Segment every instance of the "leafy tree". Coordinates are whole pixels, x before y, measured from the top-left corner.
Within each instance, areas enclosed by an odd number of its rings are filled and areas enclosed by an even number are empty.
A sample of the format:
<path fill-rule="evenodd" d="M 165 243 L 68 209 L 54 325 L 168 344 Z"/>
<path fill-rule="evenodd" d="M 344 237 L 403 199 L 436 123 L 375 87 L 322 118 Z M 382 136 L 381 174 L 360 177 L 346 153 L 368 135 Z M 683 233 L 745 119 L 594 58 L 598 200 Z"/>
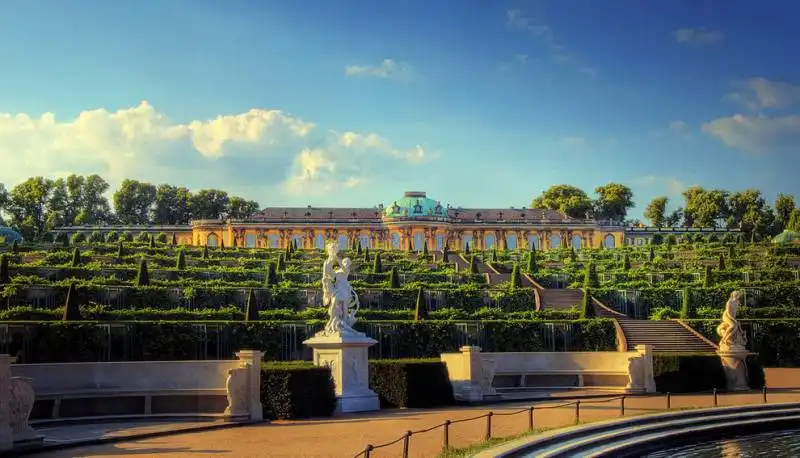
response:
<path fill-rule="evenodd" d="M 80 251 L 78 247 L 74 247 L 71 263 L 71 267 L 76 267 L 80 266 L 81 262 L 81 255 Z"/>
<path fill-rule="evenodd" d="M 23 237 L 28 240 L 35 240 L 44 234 L 46 227 L 46 206 L 53 187 L 53 181 L 42 177 L 32 177 L 14 187 L 9 194 L 9 201 L 5 208 L 11 218 L 10 224 L 18 230 Z"/>
<path fill-rule="evenodd" d="M 180 270 L 184 270 L 186 265 L 185 254 L 184 250 L 179 250 L 177 256 L 176 265 L 176 269 Z"/>
<path fill-rule="evenodd" d="M 594 210 L 596 219 L 603 220 L 623 221 L 627 215 L 628 210 L 635 207 L 632 190 L 628 186 L 618 183 L 609 183 L 594 189 L 597 196 Z"/>
<path fill-rule="evenodd" d="M 373 267 L 373 273 L 378 274 L 382 273 L 383 269 L 381 261 L 381 256 L 380 252 L 376 252 Z"/>
<path fill-rule="evenodd" d="M 86 238 L 85 234 L 81 232 L 77 232 L 72 235 L 71 239 L 73 244 L 77 244 L 85 242 Z"/>
<path fill-rule="evenodd" d="M 83 319 L 77 300 L 74 282 L 70 282 L 67 292 L 62 320 L 65 321 L 78 321 Z"/>
<path fill-rule="evenodd" d="M 105 194 L 110 189 L 110 185 L 99 175 L 93 174 L 86 177 L 83 182 L 82 199 L 79 212 L 75 219 L 75 224 L 84 224 L 95 225 L 110 222 L 112 218 L 112 214 L 110 206 Z"/>
<path fill-rule="evenodd" d="M 684 215 L 684 208 L 678 208 L 669 214 L 666 218 L 665 222 L 667 227 L 678 227 L 683 221 L 686 226 Z"/>
<path fill-rule="evenodd" d="M 776 199 L 774 207 L 775 207 L 775 220 L 779 231 L 786 229 L 789 223 L 791 217 L 796 208 L 796 203 L 795 196 L 779 193 Z"/>
<path fill-rule="evenodd" d="M 691 296 L 690 289 L 687 287 L 682 290 L 682 306 L 680 314 L 680 319 L 689 319 L 694 318 L 694 310 L 691 304 Z"/>
<path fill-rule="evenodd" d="M 721 190 L 706 190 L 700 186 L 695 186 L 688 189 L 683 193 L 686 203 L 684 210 L 684 218 L 687 226 L 692 227 L 719 227 L 721 221 L 727 218 L 730 212 L 728 205 L 728 192 Z"/>
<path fill-rule="evenodd" d="M 140 260 L 136 277 L 134 281 L 134 286 L 149 286 L 149 274 L 146 259 L 140 259 Z"/>
<path fill-rule="evenodd" d="M 515 263 L 513 266 L 511 276 L 511 284 L 512 288 L 517 288 L 521 287 L 521 277 L 518 264 Z"/>
<path fill-rule="evenodd" d="M 541 208 L 560 211 L 566 215 L 575 218 L 585 218 L 591 211 L 593 207 L 593 202 L 584 191 L 574 186 L 562 184 L 552 186 L 546 190 L 539 196 L 533 199 L 531 206 L 534 208 Z"/>
<path fill-rule="evenodd" d="M 246 303 L 246 321 L 259 321 L 259 314 L 257 301 L 255 295 L 254 291 L 251 287 L 248 292 L 248 295 Z"/>
<path fill-rule="evenodd" d="M 235 219 L 246 219 L 254 215 L 260 211 L 260 206 L 258 202 L 254 201 L 249 201 L 241 197 L 231 197 L 228 203 L 228 207 L 227 211 L 230 218 Z"/>
<path fill-rule="evenodd" d="M 771 209 L 767 204 L 760 191 L 755 189 L 747 189 L 743 191 L 734 193 L 728 198 L 729 213 L 726 221 L 727 227 L 732 228 L 737 227 L 746 232 L 750 232 L 754 231 L 760 234 L 768 234 L 774 224 L 775 216 Z"/>
<path fill-rule="evenodd" d="M 173 225 L 176 224 L 188 224 L 192 217 L 190 207 L 191 193 L 188 188 L 174 186 L 167 184 L 159 184 L 156 189 L 152 210 L 152 219 L 155 224 Z"/>
<path fill-rule="evenodd" d="M 399 276 L 397 270 L 395 266 L 392 266 L 390 273 L 390 288 L 395 289 L 401 288 L 400 287 L 400 283 Z"/>
<path fill-rule="evenodd" d="M 663 235 L 659 233 L 653 235 L 650 241 L 651 246 L 652 245 L 660 245 L 663 243 L 664 239 Z"/>
<path fill-rule="evenodd" d="M 5 223 L 2 216 L 3 212 L 6 208 L 10 202 L 10 198 L 7 190 L 4 184 L 0 182 L 0 225 L 4 225 Z"/>
<path fill-rule="evenodd" d="M 11 282 L 11 278 L 10 273 L 8 256 L 5 253 L 0 256 L 0 285 L 7 284 Z"/>
<path fill-rule="evenodd" d="M 582 300 L 581 305 L 581 319 L 591 319 L 596 317 L 596 313 L 593 302 L 591 299 L 591 291 L 589 288 L 585 288 L 583 292 Z"/>
<path fill-rule="evenodd" d="M 215 189 L 203 189 L 194 194 L 190 198 L 190 208 L 193 219 L 215 219 L 219 218 L 227 212 L 230 200 L 227 192 Z"/>
<path fill-rule="evenodd" d="M 417 296 L 416 300 L 414 316 L 414 320 L 417 321 L 425 319 L 427 310 L 426 307 L 424 293 L 422 288 L 420 286 Z"/>
<path fill-rule="evenodd" d="M 652 226 L 663 227 L 667 220 L 666 209 L 669 199 L 664 196 L 653 199 L 647 206 L 644 211 L 644 217 L 650 220 Z"/>
<path fill-rule="evenodd" d="M 800 232 L 800 210 L 795 208 L 792 212 L 788 222 L 786 226 L 786 230 L 794 232 Z"/>
<path fill-rule="evenodd" d="M 113 195 L 113 203 L 118 221 L 123 224 L 136 225 L 144 225 L 150 222 L 151 214 L 156 200 L 157 188 L 152 184 L 135 180 L 124 179 Z"/>

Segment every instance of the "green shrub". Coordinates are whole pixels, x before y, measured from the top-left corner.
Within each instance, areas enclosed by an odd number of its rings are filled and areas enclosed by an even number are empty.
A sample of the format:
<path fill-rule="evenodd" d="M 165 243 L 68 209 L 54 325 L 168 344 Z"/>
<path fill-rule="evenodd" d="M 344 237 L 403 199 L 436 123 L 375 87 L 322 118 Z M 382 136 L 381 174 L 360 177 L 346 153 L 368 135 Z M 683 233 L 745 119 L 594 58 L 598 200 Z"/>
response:
<path fill-rule="evenodd" d="M 652 309 L 650 315 L 649 319 L 654 320 L 664 320 L 680 318 L 680 314 L 674 310 L 669 308 L 655 308 L 657 309 Z"/>
<path fill-rule="evenodd" d="M 760 389 L 766 385 L 766 381 L 764 367 L 759 356 L 757 355 L 748 355 L 745 360 L 747 371 L 747 378 L 749 387 L 755 390 Z"/>
<path fill-rule="evenodd" d="M 134 281 L 134 285 L 139 287 L 144 286 L 149 286 L 149 276 L 146 259 L 140 259 L 139 265 L 136 277 Z"/>
<path fill-rule="evenodd" d="M 432 360 L 373 360 L 369 362 L 369 387 L 379 395 L 381 407 L 427 408 L 454 404 L 453 389 L 450 382 L 446 366 L 440 361 Z"/>
<path fill-rule="evenodd" d="M 382 265 L 380 252 L 376 252 L 374 260 L 373 269 L 372 269 L 374 274 L 381 274 L 383 270 Z"/>
<path fill-rule="evenodd" d="M 726 388 L 726 380 L 724 370 L 719 356 L 715 354 L 687 354 L 673 355 L 656 353 L 653 357 L 653 368 L 656 387 L 658 392 L 685 393 L 709 391 L 715 388 L 721 390 Z"/>
<path fill-rule="evenodd" d="M 70 283 L 67 293 L 65 301 L 65 305 L 63 315 L 63 321 L 78 321 L 82 319 L 81 313 L 78 305 L 75 290 L 74 284 Z"/>
<path fill-rule="evenodd" d="M 300 361 L 294 361 L 285 363 L 273 362 L 266 362 L 261 365 L 261 398 L 264 419 L 291 419 L 330 416 L 334 413 L 337 403 L 334 384 L 330 368 L 313 366 L 310 362 Z"/>
<path fill-rule="evenodd" d="M 694 308 L 691 303 L 691 293 L 690 288 L 686 287 L 682 291 L 682 305 L 680 315 L 680 319 L 689 319 L 694 318 L 695 312 Z"/>
<path fill-rule="evenodd" d="M 8 257 L 5 253 L 0 256 L 0 285 L 10 283 L 11 279 L 9 269 L 9 262 Z"/>
<path fill-rule="evenodd" d="M 581 308 L 581 319 L 590 319 L 595 317 L 595 311 L 593 302 L 591 299 L 591 293 L 588 288 L 584 290 L 582 299 Z"/>

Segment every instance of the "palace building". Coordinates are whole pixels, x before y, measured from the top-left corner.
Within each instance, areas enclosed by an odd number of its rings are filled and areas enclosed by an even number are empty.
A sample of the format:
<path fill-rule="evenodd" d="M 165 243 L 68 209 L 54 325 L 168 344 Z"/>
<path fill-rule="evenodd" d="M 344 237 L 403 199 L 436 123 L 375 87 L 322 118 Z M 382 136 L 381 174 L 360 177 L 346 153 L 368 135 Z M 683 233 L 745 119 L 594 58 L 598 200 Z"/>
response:
<path fill-rule="evenodd" d="M 174 234 L 179 244 L 193 245 L 284 248 L 293 241 L 301 248 L 323 248 L 327 240 L 338 240 L 342 247 L 350 246 L 355 239 L 365 248 L 422 250 L 425 243 L 430 250 L 441 250 L 446 243 L 449 250 L 463 250 L 467 244 L 473 249 L 505 248 L 510 249 L 534 247 L 545 250 L 562 246 L 585 247 L 614 247 L 623 244 L 625 239 L 625 228 L 622 223 L 571 218 L 558 211 L 543 209 L 515 208 L 466 208 L 446 206 L 427 196 L 425 192 L 406 192 L 404 196 L 386 205 L 382 204 L 372 208 L 315 207 L 269 207 L 249 218 L 240 220 L 227 218 L 195 220 L 189 225 L 161 226 L 83 226 L 58 228 L 55 233 L 128 231 L 135 235 L 139 232 Z"/>

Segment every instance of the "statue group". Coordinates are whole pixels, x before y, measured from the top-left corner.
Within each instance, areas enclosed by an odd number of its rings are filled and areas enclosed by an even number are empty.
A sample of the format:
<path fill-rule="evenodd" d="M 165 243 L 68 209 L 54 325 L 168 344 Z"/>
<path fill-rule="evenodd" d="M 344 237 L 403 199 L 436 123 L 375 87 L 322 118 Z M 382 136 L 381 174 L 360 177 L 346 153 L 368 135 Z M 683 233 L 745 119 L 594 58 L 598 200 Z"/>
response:
<path fill-rule="evenodd" d="M 716 330 L 720 338 L 719 347 L 721 351 L 743 350 L 746 344 L 746 338 L 739 322 L 736 317 L 737 310 L 740 303 L 740 294 L 737 290 L 731 293 L 729 300 L 726 303 L 725 311 L 723 312 L 722 321 Z"/>
<path fill-rule="evenodd" d="M 360 306 L 358 296 L 348 281 L 351 265 L 350 258 L 339 259 L 339 246 L 337 241 L 331 241 L 326 244 L 327 257 L 323 265 L 322 285 L 323 291 L 323 305 L 327 307 L 328 313 L 328 320 L 323 331 L 325 335 L 346 334 L 360 334 L 352 328 L 356 321 L 356 314 Z"/>

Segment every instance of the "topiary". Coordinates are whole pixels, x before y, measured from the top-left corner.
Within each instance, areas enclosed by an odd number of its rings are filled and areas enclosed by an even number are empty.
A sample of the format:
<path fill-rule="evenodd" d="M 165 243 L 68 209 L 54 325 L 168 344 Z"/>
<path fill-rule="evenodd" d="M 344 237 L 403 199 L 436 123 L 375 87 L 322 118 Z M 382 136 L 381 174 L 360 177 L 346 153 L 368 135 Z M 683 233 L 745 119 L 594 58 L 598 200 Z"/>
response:
<path fill-rule="evenodd" d="M 146 259 L 140 259 L 136 277 L 134 281 L 134 286 L 149 286 L 149 276 Z"/>
<path fill-rule="evenodd" d="M 270 286 L 278 284 L 278 279 L 276 265 L 275 263 L 270 262 L 267 267 L 267 274 L 265 278 L 265 285 L 269 287 Z"/>
<path fill-rule="evenodd" d="M 74 267 L 78 267 L 81 263 L 81 257 L 79 248 L 75 247 L 77 248 L 74 248 L 71 262 L 71 266 Z"/>
<path fill-rule="evenodd" d="M 712 267 L 707 265 L 705 268 L 705 273 L 703 283 L 703 287 L 708 288 L 712 286 L 713 284 L 713 276 Z"/>
<path fill-rule="evenodd" d="M 183 250 L 180 250 L 178 253 L 176 263 L 176 269 L 180 270 L 184 270 L 185 268 L 185 254 Z"/>
<path fill-rule="evenodd" d="M 209 254 L 208 245 L 204 245 L 204 247 L 202 255 L 202 259 L 204 260 L 208 260 L 209 258 Z"/>
<path fill-rule="evenodd" d="M 417 295 L 415 307 L 414 318 L 415 321 L 423 320 L 426 316 L 427 311 L 425 301 L 423 289 L 420 287 Z"/>
<path fill-rule="evenodd" d="M 589 288 L 584 289 L 581 305 L 581 319 L 588 319 L 595 318 L 596 316 L 594 305 L 591 299 L 591 293 Z"/>
<path fill-rule="evenodd" d="M 521 276 L 519 270 L 518 264 L 515 263 L 513 266 L 511 276 L 511 284 L 512 288 L 517 288 L 521 287 Z"/>
<path fill-rule="evenodd" d="M 246 304 L 246 321 L 259 321 L 259 314 L 257 302 L 254 291 L 251 287 L 248 293 Z"/>
<path fill-rule="evenodd" d="M 171 244 L 172 246 L 176 246 L 177 244 L 177 238 L 175 233 L 172 234 Z"/>
<path fill-rule="evenodd" d="M 6 254 L 2 254 L 0 257 L 0 285 L 10 283 L 11 279 L 9 267 L 9 260 Z"/>
<path fill-rule="evenodd" d="M 683 289 L 682 294 L 682 305 L 680 315 L 680 319 L 689 319 L 693 318 L 695 314 L 693 308 L 691 304 L 691 295 L 689 287 Z"/>
<path fill-rule="evenodd" d="M 718 268 L 721 272 L 722 271 L 726 270 L 726 264 L 724 255 L 721 252 L 719 255 L 718 264 Z"/>
<path fill-rule="evenodd" d="M 401 288 L 400 287 L 400 282 L 396 267 L 392 266 L 390 273 L 390 277 L 389 280 L 390 284 L 390 288 L 395 289 Z"/>
<path fill-rule="evenodd" d="M 631 263 L 630 258 L 628 253 L 627 252 L 624 254 L 623 263 L 623 270 L 628 272 L 631 268 Z"/>
<path fill-rule="evenodd" d="M 527 263 L 527 269 L 528 273 L 533 274 L 537 271 L 538 268 L 536 260 L 536 253 L 535 251 L 531 251 L 528 256 Z"/>
<path fill-rule="evenodd" d="M 373 265 L 373 273 L 378 274 L 382 273 L 383 270 L 381 261 L 381 257 L 380 252 L 375 253 L 375 257 Z"/>
<path fill-rule="evenodd" d="M 277 266 L 277 270 L 280 271 L 284 271 L 286 267 L 286 258 L 284 253 L 282 253 L 279 257 Z"/>
<path fill-rule="evenodd" d="M 149 239 L 149 248 L 151 249 L 155 248 L 155 238 L 154 236 L 150 236 Z"/>
<path fill-rule="evenodd" d="M 74 282 L 70 282 L 65 300 L 65 305 L 63 314 L 62 319 L 64 321 L 75 321 L 82 320 L 81 312 L 80 311 L 76 296 Z"/>
<path fill-rule="evenodd" d="M 470 258 L 469 266 L 470 272 L 470 274 L 478 274 L 478 271 L 476 259 L 474 253 Z"/>
<path fill-rule="evenodd" d="M 599 278 L 596 269 L 595 264 L 592 262 L 587 265 L 585 270 L 584 281 L 584 288 L 599 288 Z"/>

